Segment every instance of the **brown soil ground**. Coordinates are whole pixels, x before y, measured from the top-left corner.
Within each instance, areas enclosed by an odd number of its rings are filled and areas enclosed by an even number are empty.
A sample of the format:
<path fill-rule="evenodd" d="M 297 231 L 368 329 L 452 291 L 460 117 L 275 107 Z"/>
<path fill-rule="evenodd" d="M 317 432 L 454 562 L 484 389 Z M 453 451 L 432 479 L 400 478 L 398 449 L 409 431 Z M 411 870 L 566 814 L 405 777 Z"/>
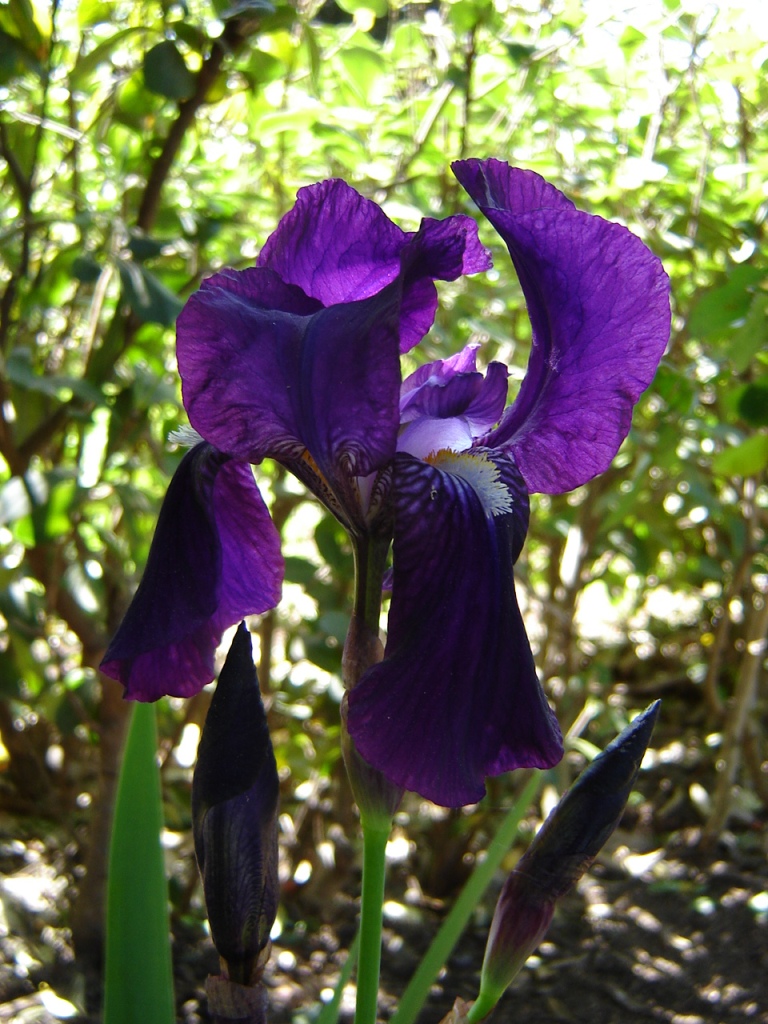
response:
<path fill-rule="evenodd" d="M 575 890 L 561 901 L 549 933 L 495 1011 L 492 1024 L 622 1024 L 651 1021 L 673 1024 L 726 1024 L 768 1022 L 768 839 L 765 818 L 755 815 L 724 835 L 714 852 L 705 855 L 697 845 L 698 829 L 690 820 L 646 822 L 641 844 L 633 843 L 637 822 L 630 822 Z M 0 1020 L 22 1024 L 53 1024 L 61 1018 L 91 1024 L 99 1022 L 99 979 L 84 972 L 73 953 L 67 924 L 81 853 L 64 828 L 0 812 Z M 345 871 L 314 880 L 312 894 L 297 888 L 285 893 L 286 925 L 274 948 L 266 976 L 274 1024 L 312 1024 L 311 1007 L 336 984 L 354 934 L 359 873 L 354 858 Z M 407 897 L 409 866 L 392 869 L 393 892 L 402 913 L 386 916 L 380 1017 L 388 1020 L 451 901 Z M 186 914 L 176 914 L 174 955 L 179 1022 L 194 1024 L 208 1022 L 203 985 L 208 973 L 217 973 L 217 959 L 193 899 Z M 438 1024 L 457 997 L 474 998 L 495 892 L 491 892 L 467 928 L 420 1017 L 419 1024 Z M 341 1020 L 352 1024 L 353 988 L 345 990 Z M 420 851 L 430 851 L 429 830 L 419 836 Z M 621 848 L 640 851 L 622 860 Z M 69 1010 L 55 998 L 68 1000 Z"/>

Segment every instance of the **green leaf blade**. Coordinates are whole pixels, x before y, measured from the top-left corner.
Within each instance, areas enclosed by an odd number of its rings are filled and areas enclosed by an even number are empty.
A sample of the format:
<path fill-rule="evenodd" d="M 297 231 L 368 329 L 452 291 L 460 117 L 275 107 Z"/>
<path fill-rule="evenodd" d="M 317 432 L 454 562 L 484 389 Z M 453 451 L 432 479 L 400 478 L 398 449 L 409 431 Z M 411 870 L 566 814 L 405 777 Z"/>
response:
<path fill-rule="evenodd" d="M 160 836 L 162 825 L 162 806 L 159 770 L 156 762 L 157 736 L 154 705 L 136 703 L 134 708 L 119 781 L 109 861 L 104 1024 L 171 1024 L 174 1020 L 173 980 L 170 950 L 167 885 Z"/>

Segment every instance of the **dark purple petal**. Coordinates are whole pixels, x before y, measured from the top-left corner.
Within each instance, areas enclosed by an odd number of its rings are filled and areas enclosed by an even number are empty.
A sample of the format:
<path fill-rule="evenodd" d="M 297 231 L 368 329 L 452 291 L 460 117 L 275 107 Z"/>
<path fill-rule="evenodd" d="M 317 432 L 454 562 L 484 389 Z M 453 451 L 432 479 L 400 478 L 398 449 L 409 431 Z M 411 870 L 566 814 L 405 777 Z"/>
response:
<path fill-rule="evenodd" d="M 511 462 L 497 453 L 479 451 L 441 461 L 443 469 L 402 454 L 395 458 L 395 521 L 393 587 L 385 660 L 370 669 L 349 693 L 348 729 L 362 757 L 393 781 L 447 807 L 475 802 L 484 795 L 484 778 L 524 766 L 552 766 L 562 755 L 561 733 L 539 683 L 515 594 L 512 567 L 522 545 L 527 525 L 528 503 L 519 473 Z"/>
<path fill-rule="evenodd" d="M 399 349 L 401 353 L 407 352 L 419 343 L 432 327 L 438 304 L 438 296 L 436 287 L 432 279 L 423 277 L 408 281 L 404 284 L 401 308 Z"/>
<path fill-rule="evenodd" d="M 509 213 L 514 216 L 542 209 L 556 209 L 575 212 L 575 205 L 565 195 L 535 172 L 513 167 L 504 162 L 496 159 L 481 160 L 469 159 L 452 163 L 452 170 L 462 186 L 503 238 L 509 222 Z"/>
<path fill-rule="evenodd" d="M 204 288 L 191 297 L 178 319 L 177 354 L 182 379 L 184 401 L 193 427 L 219 449 L 254 463 L 271 456 L 292 465 L 308 452 L 329 487 L 342 498 L 352 476 L 365 476 L 386 465 L 396 448 L 400 375 L 398 349 L 399 281 L 364 301 L 341 304 L 304 316 L 261 308 L 259 294 L 250 302 L 247 290 L 253 278 L 231 272 L 213 277 Z"/>
<path fill-rule="evenodd" d="M 437 292 L 432 280 L 452 281 L 465 274 L 472 274 L 489 269 L 492 264 L 490 252 L 480 244 L 475 221 L 463 215 L 455 215 L 440 221 L 428 218 L 423 220 L 417 233 L 407 236 L 408 241 L 401 258 L 405 280 L 402 299 L 400 352 L 405 353 L 415 346 L 431 328 L 438 303 Z"/>
<path fill-rule="evenodd" d="M 494 361 L 488 365 L 484 381 L 483 387 L 464 413 L 471 424 L 476 435 L 497 423 L 501 417 L 506 403 L 509 371 L 504 364 Z"/>
<path fill-rule="evenodd" d="M 477 373 L 476 358 L 479 344 L 470 344 L 449 358 L 424 364 L 419 367 L 404 380 L 401 387 L 401 423 L 413 418 L 406 414 L 415 398 L 418 402 L 418 394 L 425 385 L 437 385 L 447 383 L 457 375 Z"/>
<path fill-rule="evenodd" d="M 438 418 L 449 418 L 463 414 L 479 395 L 482 389 L 484 378 L 480 372 L 459 374 L 447 382 L 436 385 L 426 385 L 410 395 L 411 400 L 404 410 L 401 402 L 401 424 L 423 417 Z"/>
<path fill-rule="evenodd" d="M 455 280 L 458 276 L 489 269 L 491 256 L 478 240 L 476 223 L 462 214 L 439 221 L 426 218 L 416 234 L 405 233 L 391 221 L 376 203 L 366 199 L 341 180 L 335 178 L 299 190 L 295 206 L 284 216 L 258 256 L 258 266 L 273 270 L 284 281 L 297 286 L 326 306 L 369 298 L 395 280 L 403 267 L 404 275 L 400 314 L 401 352 L 407 351 L 420 341 L 432 325 L 437 304 L 437 293 L 432 280 Z"/>
<path fill-rule="evenodd" d="M 332 179 L 299 190 L 295 205 L 283 218 L 262 249 L 257 261 L 258 267 L 269 267 L 285 281 L 298 286 L 308 295 L 318 300 L 325 306 L 368 298 L 392 282 L 400 273 L 400 255 L 408 236 L 388 218 L 376 203 L 366 199 L 342 180 Z"/>
<path fill-rule="evenodd" d="M 477 345 L 470 345 L 452 357 L 426 364 L 420 367 L 403 382 L 400 394 L 400 420 L 402 425 L 423 416 L 444 418 L 465 414 L 477 430 L 486 431 L 500 420 L 506 402 L 508 370 L 503 364 L 496 362 L 489 364 L 485 377 L 475 367 Z"/>
<path fill-rule="evenodd" d="M 259 691 L 249 634 L 242 623 L 235 635 L 210 706 L 200 742 L 192 789 L 192 815 L 195 850 L 202 879 L 213 942 L 226 963 L 229 977 L 243 984 L 251 984 L 262 950 L 268 945 L 270 932 L 277 913 L 279 894 L 277 824 L 279 781 L 265 713 Z"/>
<path fill-rule="evenodd" d="M 412 276 L 422 276 L 447 281 L 452 281 L 463 275 L 472 274 L 488 270 L 492 265 L 491 253 L 479 241 L 477 225 L 473 218 L 460 214 L 440 220 L 424 217 L 417 233 L 409 236 L 408 247 L 405 261 Z"/>
<path fill-rule="evenodd" d="M 102 663 L 101 671 L 124 684 L 127 698 L 153 702 L 163 695 L 191 696 L 213 679 L 215 650 L 224 630 L 246 616 L 266 611 L 278 604 L 283 574 L 280 539 L 254 481 L 250 466 L 230 460 L 207 444 L 200 444 L 185 455 L 172 479 L 159 516 L 143 579 Z"/>
<path fill-rule="evenodd" d="M 233 297 L 238 296 L 248 307 L 257 306 L 262 309 L 301 316 L 309 316 L 323 308 L 323 303 L 309 296 L 299 287 L 285 282 L 271 269 L 256 267 L 239 270 L 227 268 L 202 281 L 198 294 L 204 293 L 209 289 L 216 290 L 224 287 Z"/>
<path fill-rule="evenodd" d="M 400 423 L 404 424 L 423 417 L 440 418 L 447 418 L 463 414 L 482 390 L 484 378 L 481 372 L 463 372 L 450 376 L 443 373 L 442 360 L 435 364 L 429 364 L 419 370 L 435 368 L 436 372 L 433 376 L 429 376 L 417 387 L 411 386 L 411 378 L 406 379 L 401 390 L 400 409 Z"/>
<path fill-rule="evenodd" d="M 483 438 L 483 444 L 510 449 L 531 491 L 562 492 L 578 486 L 607 468 L 629 430 L 633 405 L 651 381 L 668 340 L 670 322 L 669 283 L 660 261 L 628 229 L 575 209 L 565 197 L 535 173 L 512 168 L 500 162 L 468 160 L 453 165 L 456 176 L 507 243 L 524 292 L 533 329 L 533 341 L 527 374 L 517 398 L 495 431 Z"/>

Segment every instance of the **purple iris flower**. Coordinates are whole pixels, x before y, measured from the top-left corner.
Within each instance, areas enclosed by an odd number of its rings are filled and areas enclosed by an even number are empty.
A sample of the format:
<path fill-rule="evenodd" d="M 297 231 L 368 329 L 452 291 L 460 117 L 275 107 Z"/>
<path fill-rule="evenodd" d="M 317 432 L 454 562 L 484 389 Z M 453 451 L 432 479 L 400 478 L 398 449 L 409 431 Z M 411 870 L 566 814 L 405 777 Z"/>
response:
<path fill-rule="evenodd" d="M 497 362 L 478 372 L 475 347 L 421 368 L 401 383 L 400 356 L 419 342 L 432 324 L 437 302 L 434 282 L 488 269 L 489 260 L 470 217 L 424 220 L 418 232 L 402 233 L 378 207 L 338 180 L 303 189 L 250 270 L 221 272 L 203 283 L 178 318 L 177 350 L 186 412 L 205 442 L 187 455 L 185 477 L 164 505 L 144 581 L 105 658 L 104 670 L 125 683 L 127 696 L 152 700 L 165 693 L 189 695 L 211 680 L 214 645 L 222 627 L 275 603 L 282 571 L 277 538 L 245 464 L 273 457 L 299 477 L 346 525 L 355 543 L 393 541 L 392 598 L 384 659 L 366 671 L 349 693 L 347 726 L 359 753 L 392 782 L 452 807 L 481 799 L 486 776 L 525 766 L 550 767 L 563 753 L 560 731 L 539 683 L 515 594 L 512 570 L 527 532 L 529 492 L 571 490 L 606 469 L 629 429 L 632 407 L 652 378 L 669 336 L 668 281 L 658 260 L 627 229 L 581 212 L 543 178 L 496 161 L 465 160 L 454 164 L 454 173 L 510 249 L 526 298 L 534 334 L 528 372 L 514 403 L 507 408 L 507 370 Z M 186 534 L 174 530 L 192 508 L 195 514 Z M 243 563 L 234 556 L 248 534 Z"/>

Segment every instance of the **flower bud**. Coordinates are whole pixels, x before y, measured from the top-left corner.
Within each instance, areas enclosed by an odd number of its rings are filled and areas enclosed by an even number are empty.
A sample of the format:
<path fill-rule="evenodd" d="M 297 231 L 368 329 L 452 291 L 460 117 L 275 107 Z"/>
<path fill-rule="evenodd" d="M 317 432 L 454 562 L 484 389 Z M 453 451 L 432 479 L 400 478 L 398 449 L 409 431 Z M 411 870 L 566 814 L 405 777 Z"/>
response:
<path fill-rule="evenodd" d="M 550 815 L 502 888 L 491 927 L 482 970 L 480 994 L 469 1015 L 471 1022 L 482 1020 L 488 1014 L 545 934 L 553 917 L 556 900 L 565 894 L 584 873 L 617 825 L 635 781 L 658 714 L 660 702 L 656 701 L 633 721 L 581 774 Z"/>
<path fill-rule="evenodd" d="M 276 916 L 279 895 L 277 831 L 278 775 L 253 660 L 249 632 L 241 623 L 234 638 L 210 706 L 200 743 L 192 790 L 192 810 L 195 850 L 203 883 L 212 938 L 222 960 L 224 978 L 244 987 L 257 985 L 268 955 L 270 932 Z"/>

